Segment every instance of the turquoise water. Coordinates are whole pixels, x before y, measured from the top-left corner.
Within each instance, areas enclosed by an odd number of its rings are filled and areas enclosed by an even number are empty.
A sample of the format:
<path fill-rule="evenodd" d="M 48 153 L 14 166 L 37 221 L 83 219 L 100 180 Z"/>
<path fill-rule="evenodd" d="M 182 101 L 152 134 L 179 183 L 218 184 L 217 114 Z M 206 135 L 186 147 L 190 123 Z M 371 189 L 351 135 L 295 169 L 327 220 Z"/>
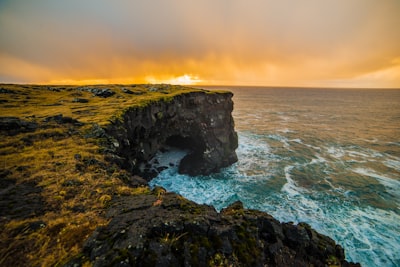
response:
<path fill-rule="evenodd" d="M 242 201 L 246 207 L 266 211 L 281 221 L 307 222 L 317 230 L 333 238 L 345 248 L 347 260 L 359 262 L 364 266 L 400 266 L 400 90 L 355 90 L 272 88 L 249 88 L 228 87 L 235 94 L 234 99 L 235 106 L 233 114 L 239 137 L 238 162 L 215 175 L 192 177 L 178 174 L 175 166 L 165 170 L 151 181 L 151 185 L 160 185 L 170 191 L 176 192 L 196 202 L 209 204 L 220 210 L 236 200 Z"/>

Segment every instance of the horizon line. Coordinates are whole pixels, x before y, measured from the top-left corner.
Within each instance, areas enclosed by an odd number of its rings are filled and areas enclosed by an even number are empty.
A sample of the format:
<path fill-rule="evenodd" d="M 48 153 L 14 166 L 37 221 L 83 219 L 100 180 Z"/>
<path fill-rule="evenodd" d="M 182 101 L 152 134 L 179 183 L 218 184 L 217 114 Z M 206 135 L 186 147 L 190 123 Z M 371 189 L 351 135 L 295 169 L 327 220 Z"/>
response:
<path fill-rule="evenodd" d="M 14 85 L 37 86 L 92 86 L 99 85 L 97 86 L 118 85 L 151 85 L 149 84 L 157 85 L 166 84 L 173 85 L 177 85 L 185 87 L 245 87 L 258 88 L 260 89 L 265 88 L 288 89 L 339 89 L 372 90 L 400 90 L 400 86 L 398 87 L 343 87 L 325 86 L 321 86 L 285 85 L 254 85 L 222 84 L 183 84 L 161 83 L 100 83 L 93 83 L 73 84 L 45 83 L 47 82 L 39 83 L 28 83 L 20 82 L 22 83 L 4 82 L 0 82 L 0 85 Z"/>

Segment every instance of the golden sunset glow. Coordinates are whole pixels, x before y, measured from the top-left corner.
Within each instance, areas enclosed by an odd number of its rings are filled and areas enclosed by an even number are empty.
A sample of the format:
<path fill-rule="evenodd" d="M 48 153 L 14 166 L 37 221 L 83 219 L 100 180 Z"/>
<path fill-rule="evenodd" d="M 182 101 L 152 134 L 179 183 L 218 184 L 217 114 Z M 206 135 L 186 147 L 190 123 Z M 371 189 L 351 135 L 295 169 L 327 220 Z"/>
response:
<path fill-rule="evenodd" d="M 161 78 L 157 78 L 153 76 L 150 76 L 146 77 L 146 81 L 149 83 L 155 84 L 159 84 L 164 83 L 164 84 L 183 85 L 195 85 L 201 83 L 202 81 L 198 76 L 194 76 L 190 74 L 184 74 L 184 75 L 177 77 L 170 77 L 165 79 Z"/>
<path fill-rule="evenodd" d="M 35 1 L 5 0 L 0 2 L 0 83 L 43 83 L 74 84 L 103 83 L 155 83 L 227 85 L 303 86 L 328 87 L 400 87 L 400 15 L 400 0 L 340 0 L 336 1 L 322 0 L 277 1 L 267 0 L 244 1 L 238 0 L 205 1 L 163 0 L 148 1 L 129 0 L 109 1 L 104 0 L 70 1 L 39 0 Z"/>

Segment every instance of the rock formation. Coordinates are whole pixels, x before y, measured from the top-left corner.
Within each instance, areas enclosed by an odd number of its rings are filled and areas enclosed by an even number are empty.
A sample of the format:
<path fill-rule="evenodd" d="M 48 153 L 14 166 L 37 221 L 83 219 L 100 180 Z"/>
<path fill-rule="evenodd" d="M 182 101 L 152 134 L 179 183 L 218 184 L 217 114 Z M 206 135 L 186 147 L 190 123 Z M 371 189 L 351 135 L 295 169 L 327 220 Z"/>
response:
<path fill-rule="evenodd" d="M 234 127 L 234 123 L 231 113 L 233 109 L 232 93 L 192 92 L 190 93 L 180 94 L 164 101 L 159 101 L 140 107 L 130 108 L 124 111 L 120 117 L 114 119 L 106 129 L 107 135 L 113 139 L 111 143 L 116 154 L 120 157 L 122 165 L 133 172 L 149 178 L 155 175 L 150 172 L 149 162 L 159 150 L 167 145 L 189 150 L 189 154 L 180 162 L 179 172 L 191 175 L 208 174 L 219 171 L 221 167 L 226 167 L 237 161 L 235 150 L 238 145 L 238 139 Z"/>
<path fill-rule="evenodd" d="M 281 223 L 268 214 L 253 210 L 245 210 L 240 202 L 235 203 L 218 213 L 212 207 L 191 202 L 173 193 L 166 193 L 162 188 L 157 188 L 149 194 L 118 199 L 110 206 L 108 216 L 113 219 L 107 226 L 97 229 L 84 245 L 84 255 L 95 267 L 112 266 L 290 266 L 360 266 L 345 261 L 344 250 L 331 239 L 316 232 L 307 224 L 294 225 L 290 223 Z M 73 266 L 83 260 L 78 258 L 70 262 L 68 266 Z"/>
<path fill-rule="evenodd" d="M 0 118 L 1 151 L 0 194 L 0 265 L 9 266 L 193 266 L 358 266 L 345 261 L 343 249 L 331 239 L 316 232 L 307 224 L 280 223 L 267 213 L 244 209 L 240 202 L 236 202 L 219 213 L 212 207 L 195 203 L 161 188 L 150 189 L 147 182 L 152 176 L 150 165 L 158 152 L 172 146 L 187 150 L 189 154 L 180 161 L 180 172 L 193 175 L 207 174 L 229 165 L 237 160 L 235 152 L 238 142 L 231 113 L 233 108 L 232 94 L 228 92 L 211 92 L 178 86 L 160 85 L 100 86 L 73 87 L 20 85 L 1 85 L 0 94 L 0 110 L 5 117 Z M 137 174 L 146 175 L 147 181 Z M 112 163 L 118 163 L 124 170 Z"/>

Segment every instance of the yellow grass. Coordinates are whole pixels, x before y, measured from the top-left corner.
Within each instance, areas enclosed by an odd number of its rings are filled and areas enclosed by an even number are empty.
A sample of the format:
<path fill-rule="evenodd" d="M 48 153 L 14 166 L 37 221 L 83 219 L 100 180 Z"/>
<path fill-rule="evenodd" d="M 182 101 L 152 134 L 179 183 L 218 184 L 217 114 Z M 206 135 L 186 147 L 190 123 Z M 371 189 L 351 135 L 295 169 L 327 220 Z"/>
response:
<path fill-rule="evenodd" d="M 146 105 L 154 101 L 162 100 L 167 101 L 175 95 L 200 90 L 175 86 L 161 86 L 157 92 L 152 92 L 148 89 L 155 86 L 121 86 L 115 85 L 93 86 L 97 88 L 111 88 L 116 94 L 108 98 L 98 97 L 87 91 L 72 86 L 43 86 L 9 85 L 0 84 L 0 88 L 12 90 L 14 94 L 0 93 L 0 117 L 11 116 L 38 123 L 39 127 L 36 131 L 10 135 L 0 132 L 0 172 L 7 174 L 6 178 L 15 181 L 15 188 L 28 182 L 41 188 L 40 196 L 43 200 L 43 213 L 18 217 L 17 207 L 8 207 L 11 213 L 15 211 L 17 216 L 0 220 L 0 267 L 11 263 L 15 266 L 57 266 L 80 254 L 84 240 L 98 227 L 109 223 L 104 215 L 106 207 L 115 196 L 124 195 L 149 194 L 149 187 L 134 188 L 127 186 L 119 177 L 131 175 L 105 161 L 99 141 L 91 137 L 86 136 L 94 124 L 105 125 L 113 118 L 118 117 L 124 109 Z M 73 118 L 84 124 L 81 126 L 51 122 L 42 122 L 46 117 L 59 114 Z M 43 223 L 37 230 L 28 225 L 39 221 Z M 74 102 L 75 97 L 87 99 L 89 103 L 80 103 Z M 24 198 L 23 192 L 16 191 L 11 197 Z M 121 91 L 121 87 L 130 90 L 135 94 L 127 94 Z M 54 88 L 60 91 L 49 90 L 48 87 Z M 84 266 L 91 266 L 88 261 Z"/>

